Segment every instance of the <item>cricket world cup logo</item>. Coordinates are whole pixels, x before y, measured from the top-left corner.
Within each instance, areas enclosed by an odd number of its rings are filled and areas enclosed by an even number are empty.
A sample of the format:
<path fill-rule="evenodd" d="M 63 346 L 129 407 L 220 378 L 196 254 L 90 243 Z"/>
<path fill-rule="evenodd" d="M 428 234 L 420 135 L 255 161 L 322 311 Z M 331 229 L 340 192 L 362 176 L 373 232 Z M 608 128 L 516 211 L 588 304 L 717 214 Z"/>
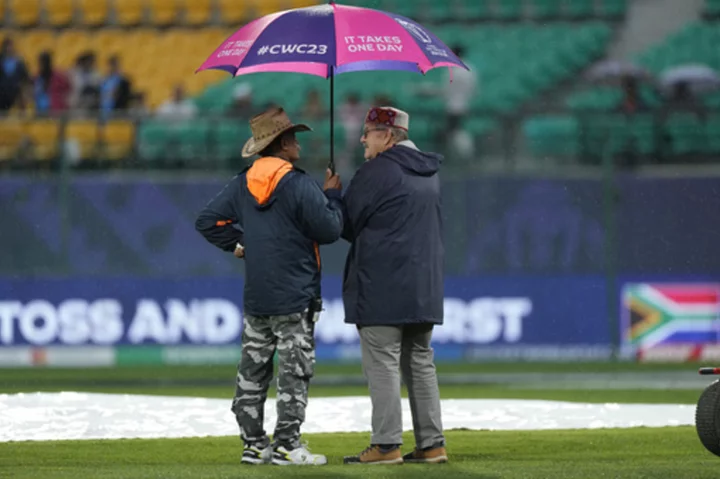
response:
<path fill-rule="evenodd" d="M 432 43 L 432 40 L 426 32 L 416 24 L 397 18 L 395 18 L 396 22 L 398 23 L 410 33 L 422 42 L 426 44 Z"/>

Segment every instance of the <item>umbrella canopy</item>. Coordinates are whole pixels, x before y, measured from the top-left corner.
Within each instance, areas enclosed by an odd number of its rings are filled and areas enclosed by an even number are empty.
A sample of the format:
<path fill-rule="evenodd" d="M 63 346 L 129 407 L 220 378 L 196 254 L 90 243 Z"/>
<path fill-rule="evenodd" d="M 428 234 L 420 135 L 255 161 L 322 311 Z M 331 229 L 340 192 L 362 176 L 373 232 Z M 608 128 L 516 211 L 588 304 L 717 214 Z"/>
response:
<path fill-rule="evenodd" d="M 614 84 L 619 84 L 625 78 L 629 77 L 637 80 L 652 81 L 653 76 L 649 71 L 639 66 L 632 63 L 619 61 L 607 60 L 596 64 L 588 71 L 586 77 L 589 81 L 597 83 Z"/>
<path fill-rule="evenodd" d="M 404 70 L 423 74 L 436 67 L 458 67 L 470 70 L 450 49 L 428 30 L 409 18 L 383 11 L 331 3 L 324 5 L 281 11 L 257 19 L 240 29 L 223 42 L 197 70 L 218 69 L 226 71 L 235 76 L 258 72 L 291 72 L 311 74 L 328 78 L 340 73 L 365 70 Z"/>
<path fill-rule="evenodd" d="M 217 69 L 226 71 L 234 76 L 262 72 L 295 72 L 330 78 L 330 169 L 334 171 L 334 79 L 337 74 L 365 70 L 400 70 L 424 74 L 437 67 L 456 67 L 470 70 L 448 47 L 426 28 L 409 18 L 385 11 L 331 3 L 323 5 L 281 11 L 254 20 L 237 31 L 221 44 L 197 70 Z"/>
<path fill-rule="evenodd" d="M 663 89 L 667 92 L 672 91 L 676 85 L 683 83 L 687 84 L 693 93 L 705 93 L 720 88 L 720 74 L 708 66 L 700 64 L 688 64 L 667 69 L 660 75 L 660 82 Z"/>

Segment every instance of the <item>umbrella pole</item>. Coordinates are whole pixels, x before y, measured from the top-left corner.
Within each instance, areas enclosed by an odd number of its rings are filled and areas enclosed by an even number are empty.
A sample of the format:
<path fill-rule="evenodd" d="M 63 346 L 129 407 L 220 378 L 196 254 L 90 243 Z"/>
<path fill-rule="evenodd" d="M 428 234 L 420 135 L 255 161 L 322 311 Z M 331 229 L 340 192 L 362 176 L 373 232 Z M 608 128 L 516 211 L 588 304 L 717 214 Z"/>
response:
<path fill-rule="evenodd" d="M 328 166 L 332 173 L 335 174 L 334 151 L 334 67 L 329 65 L 330 79 L 330 145 L 330 160 Z"/>

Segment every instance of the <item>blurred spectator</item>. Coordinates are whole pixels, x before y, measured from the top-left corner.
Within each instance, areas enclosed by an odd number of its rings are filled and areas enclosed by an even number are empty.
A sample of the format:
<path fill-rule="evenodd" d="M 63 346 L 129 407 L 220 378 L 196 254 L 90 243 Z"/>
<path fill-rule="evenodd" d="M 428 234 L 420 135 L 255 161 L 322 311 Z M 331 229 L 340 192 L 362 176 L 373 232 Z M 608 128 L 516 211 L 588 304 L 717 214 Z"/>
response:
<path fill-rule="evenodd" d="M 229 116 L 239 118 L 248 119 L 253 116 L 254 112 L 252 97 L 252 85 L 246 82 L 242 82 L 235 86 L 233 90 L 233 101 L 226 113 Z"/>
<path fill-rule="evenodd" d="M 394 107 L 396 106 L 388 95 L 384 94 L 377 94 L 373 99 L 372 107 L 373 106 L 389 106 Z"/>
<path fill-rule="evenodd" d="M 347 142 L 355 146 L 360 138 L 362 131 L 364 117 L 370 106 L 362 103 L 359 96 L 356 92 L 352 92 L 347 95 L 345 102 L 339 108 L 339 116 L 347 138 Z"/>
<path fill-rule="evenodd" d="M 163 103 L 157 110 L 156 115 L 166 119 L 185 120 L 191 119 L 195 117 L 197 113 L 197 108 L 193 101 L 185 97 L 184 89 L 181 84 L 174 87 L 172 98 Z"/>
<path fill-rule="evenodd" d="M 446 104 L 446 111 L 447 119 L 446 128 L 448 133 L 451 134 L 460 129 L 465 118 L 468 114 L 478 86 L 478 79 L 476 68 L 465 59 L 465 51 L 464 47 L 460 45 L 456 45 L 452 49 L 456 56 L 471 69 L 469 71 L 462 68 L 445 69 L 444 89 L 443 94 Z"/>
<path fill-rule="evenodd" d="M 58 69 L 54 68 L 53 63 L 52 53 L 48 51 L 42 51 L 38 57 L 38 74 L 34 80 L 34 93 L 35 109 L 38 114 L 60 113 L 68 109 L 69 105 L 69 98 L 72 88 L 68 75 Z"/>
<path fill-rule="evenodd" d="M 0 111 L 6 111 L 15 106 L 25 109 L 26 104 L 25 97 L 27 88 L 30 84 L 30 77 L 25 62 L 16 53 L 14 41 L 9 37 L 4 39 L 0 48 Z"/>
<path fill-rule="evenodd" d="M 632 114 L 646 109 L 648 105 L 645 102 L 641 95 L 637 78 L 630 76 L 626 76 L 621 81 L 621 87 L 623 92 L 623 96 L 618 107 L 621 113 Z"/>
<path fill-rule="evenodd" d="M 320 96 L 319 91 L 312 89 L 307 93 L 306 101 L 302 109 L 302 117 L 309 120 L 317 120 L 325 117 L 327 113 Z"/>
<path fill-rule="evenodd" d="M 359 141 L 362 134 L 363 122 L 370 105 L 363 104 L 360 100 L 359 94 L 352 92 L 347 95 L 345 102 L 339 108 L 339 113 L 340 121 L 345 132 L 345 145 L 337 159 L 337 171 L 342 176 L 348 175 L 352 176 L 353 156 L 354 151 L 359 149 L 360 145 Z"/>
<path fill-rule="evenodd" d="M 702 114 L 703 110 L 700 103 L 693 94 L 689 83 L 683 81 L 675 84 L 665 106 L 669 111 L 679 111 L 690 112 L 698 114 Z"/>
<path fill-rule="evenodd" d="M 420 85 L 416 89 L 419 94 L 425 96 L 441 96 L 445 103 L 445 127 L 437 129 L 437 141 L 444 146 L 448 154 L 457 157 L 471 158 L 474 154 L 474 141 L 471 135 L 463 129 L 463 122 L 469 114 L 473 100 L 477 92 L 479 81 L 476 67 L 465 58 L 465 48 L 458 44 L 452 47 L 453 53 L 470 69 L 458 68 L 446 68 L 441 85 Z"/>
<path fill-rule="evenodd" d="M 108 59 L 108 74 L 103 81 L 101 87 L 101 107 L 103 114 L 107 114 L 115 110 L 125 110 L 129 107 L 131 91 L 131 84 L 127 76 L 123 74 L 120 68 L 119 59 L 115 54 Z"/>
<path fill-rule="evenodd" d="M 78 56 L 75 66 L 70 74 L 72 89 L 70 100 L 70 105 L 75 114 L 83 115 L 92 113 L 98 110 L 100 105 L 100 89 L 102 82 L 102 78 L 95 67 L 95 53 L 87 51 Z"/>

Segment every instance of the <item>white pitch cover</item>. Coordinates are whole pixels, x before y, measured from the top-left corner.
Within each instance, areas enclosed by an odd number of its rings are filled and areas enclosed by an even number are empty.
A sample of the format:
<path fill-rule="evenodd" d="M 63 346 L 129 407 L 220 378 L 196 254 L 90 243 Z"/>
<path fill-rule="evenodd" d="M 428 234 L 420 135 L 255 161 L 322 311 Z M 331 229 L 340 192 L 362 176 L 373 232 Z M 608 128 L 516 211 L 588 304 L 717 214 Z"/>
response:
<path fill-rule="evenodd" d="M 0 442 L 16 441 L 138 438 L 167 438 L 221 436 L 238 436 L 238 430 L 230 408 L 230 400 L 222 399 L 136 395 L 121 395 L 75 392 L 43 393 L 0 394 Z M 463 428 L 473 430 L 532 430 L 679 426 L 694 424 L 694 405 L 653 404 L 596 404 L 534 400 L 487 399 L 448 399 L 442 401 L 443 425 L 447 429 Z M 366 397 L 338 397 L 334 398 L 310 398 L 302 433 L 368 432 L 370 424 L 370 400 Z M 269 398 L 266 404 L 266 427 L 271 431 L 276 417 L 275 401 Z M 403 423 L 405 431 L 412 429 L 408 400 L 403 399 Z"/>

